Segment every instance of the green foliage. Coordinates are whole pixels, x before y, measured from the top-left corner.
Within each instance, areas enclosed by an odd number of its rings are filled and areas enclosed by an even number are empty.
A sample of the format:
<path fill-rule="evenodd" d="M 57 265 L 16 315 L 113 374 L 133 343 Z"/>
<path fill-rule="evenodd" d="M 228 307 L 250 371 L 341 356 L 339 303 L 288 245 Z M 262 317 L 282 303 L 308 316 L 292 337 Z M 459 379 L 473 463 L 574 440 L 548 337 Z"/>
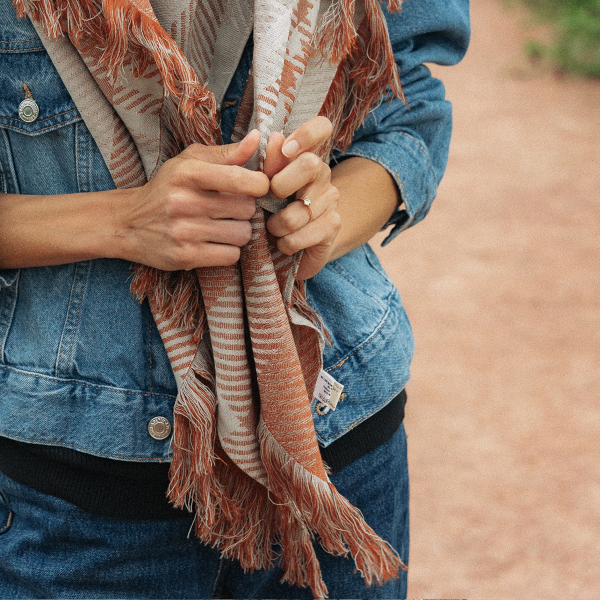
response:
<path fill-rule="evenodd" d="M 600 0 L 523 0 L 523 3 L 542 19 L 550 24 L 553 29 L 555 42 L 549 46 L 535 41 L 529 42 L 525 49 L 529 56 L 536 58 L 548 56 L 561 68 L 567 71 L 594 77 L 600 77 Z"/>

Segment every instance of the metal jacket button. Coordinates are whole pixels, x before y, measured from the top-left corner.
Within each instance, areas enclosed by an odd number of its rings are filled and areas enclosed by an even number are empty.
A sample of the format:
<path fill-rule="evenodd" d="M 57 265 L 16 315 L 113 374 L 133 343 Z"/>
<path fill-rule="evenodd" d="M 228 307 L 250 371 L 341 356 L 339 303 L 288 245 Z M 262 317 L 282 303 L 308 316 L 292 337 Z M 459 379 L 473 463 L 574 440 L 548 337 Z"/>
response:
<path fill-rule="evenodd" d="M 19 105 L 18 110 L 19 116 L 24 123 L 31 123 L 35 121 L 39 115 L 39 107 L 34 98 L 28 86 L 24 82 L 23 87 L 25 98 Z"/>
<path fill-rule="evenodd" d="M 18 108 L 19 116 L 23 122 L 27 123 L 31 123 L 35 121 L 39 115 L 39 108 L 36 102 L 31 98 L 26 98 L 20 103 Z"/>
<path fill-rule="evenodd" d="M 154 418 L 149 422 L 148 429 L 149 433 L 151 437 L 157 440 L 161 440 L 165 439 L 170 435 L 171 431 L 171 425 L 168 419 L 160 416 Z"/>

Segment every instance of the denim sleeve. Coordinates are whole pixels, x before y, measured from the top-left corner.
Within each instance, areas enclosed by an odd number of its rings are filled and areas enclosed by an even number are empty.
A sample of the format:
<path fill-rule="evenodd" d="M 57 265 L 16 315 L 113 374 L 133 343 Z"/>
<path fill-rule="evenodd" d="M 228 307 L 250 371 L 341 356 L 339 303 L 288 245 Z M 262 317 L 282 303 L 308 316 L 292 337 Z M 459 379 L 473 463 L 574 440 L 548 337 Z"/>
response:
<path fill-rule="evenodd" d="M 423 63 L 429 62 L 444 65 L 458 64 L 466 52 L 470 37 L 469 0 L 405 0 L 401 13 L 386 14 L 388 27 L 408 106 L 395 97 L 389 104 L 383 101 L 356 132 L 352 143 L 344 153 L 335 153 L 334 160 L 354 156 L 370 159 L 382 165 L 393 177 L 400 191 L 402 203 L 382 229 L 393 228 L 382 244 L 387 244 L 402 231 L 425 217 L 437 192 L 438 186 L 446 167 L 452 126 L 452 106 L 446 99 L 443 83 L 432 77 L 429 69 Z"/>

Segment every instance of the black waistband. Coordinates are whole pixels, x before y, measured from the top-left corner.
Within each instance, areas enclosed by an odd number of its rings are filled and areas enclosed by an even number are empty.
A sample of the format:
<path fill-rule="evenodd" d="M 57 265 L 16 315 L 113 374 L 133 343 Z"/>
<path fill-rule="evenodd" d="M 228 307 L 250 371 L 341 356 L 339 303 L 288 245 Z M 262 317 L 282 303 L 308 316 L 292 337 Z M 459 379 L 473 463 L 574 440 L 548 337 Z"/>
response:
<path fill-rule="evenodd" d="M 167 499 L 169 463 L 152 463 L 119 461 L 95 456 L 62 447 L 31 444 L 0 437 L 0 469 L 6 476 L 41 492 L 61 498 L 89 512 L 111 517 L 131 519 L 166 519 L 189 518 L 189 512 L 174 509 Z M 334 474 L 386 441 L 394 434 L 402 422 L 407 394 L 403 391 L 385 407 L 326 448 L 321 448 L 322 457 Z"/>

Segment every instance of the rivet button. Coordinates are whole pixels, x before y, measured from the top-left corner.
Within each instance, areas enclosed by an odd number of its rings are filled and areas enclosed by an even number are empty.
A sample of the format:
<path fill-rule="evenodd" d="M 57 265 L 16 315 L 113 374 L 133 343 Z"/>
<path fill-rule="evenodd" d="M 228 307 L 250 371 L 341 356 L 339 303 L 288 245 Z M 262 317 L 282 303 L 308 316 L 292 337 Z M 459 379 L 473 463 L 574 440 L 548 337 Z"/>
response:
<path fill-rule="evenodd" d="M 168 419 L 162 416 L 158 416 L 153 418 L 149 423 L 148 428 L 149 433 L 151 437 L 157 440 L 164 440 L 170 435 L 171 431 L 171 425 Z"/>
<path fill-rule="evenodd" d="M 39 115 L 39 108 L 37 103 L 31 98 L 25 98 L 19 105 L 18 110 L 19 116 L 23 122 L 27 123 L 31 123 L 35 121 Z"/>

